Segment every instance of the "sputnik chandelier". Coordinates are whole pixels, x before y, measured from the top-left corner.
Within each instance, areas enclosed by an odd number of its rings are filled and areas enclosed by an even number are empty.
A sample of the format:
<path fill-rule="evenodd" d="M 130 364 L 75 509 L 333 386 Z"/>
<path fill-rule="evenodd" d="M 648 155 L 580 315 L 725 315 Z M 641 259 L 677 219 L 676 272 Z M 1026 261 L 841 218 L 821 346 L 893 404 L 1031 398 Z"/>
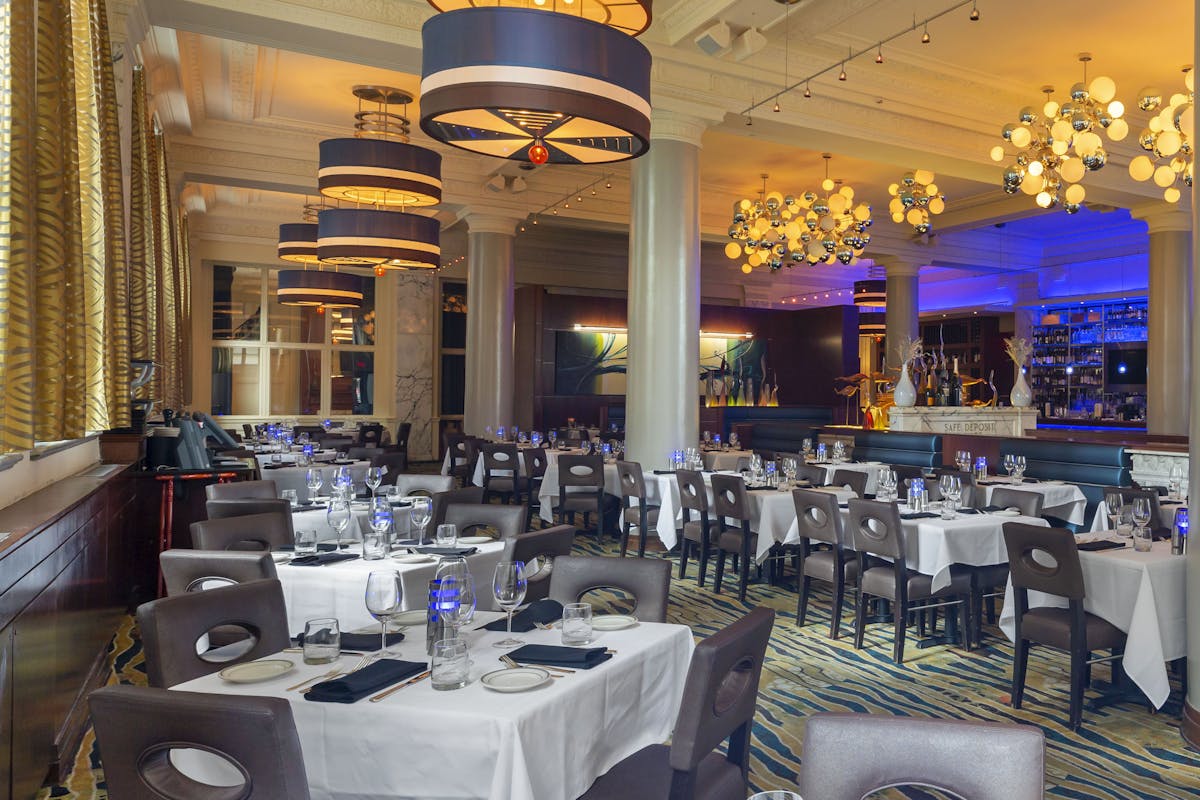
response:
<path fill-rule="evenodd" d="M 1110 78 L 1102 75 L 1087 83 L 1087 67 L 1091 54 L 1083 53 L 1078 57 L 1084 66 L 1084 80 L 1071 86 L 1068 100 L 1060 104 L 1052 99 L 1053 86 L 1042 87 L 1047 96 L 1041 115 L 1031 105 L 1020 110 L 1017 123 L 1007 123 L 1002 130 L 1002 138 L 1019 150 L 1014 159 L 1004 170 L 1002 182 L 1005 193 L 1015 194 L 1019 191 L 1034 197 L 1038 206 L 1049 209 L 1061 204 L 1068 213 L 1078 212 L 1087 193 L 1080 183 L 1087 172 L 1101 169 L 1107 164 L 1108 155 L 1099 132 L 1103 130 L 1111 141 L 1120 141 L 1127 136 L 1129 127 L 1123 118 L 1124 105 L 1115 98 L 1117 84 Z M 991 158 L 998 162 L 1005 160 L 1007 154 L 1003 146 L 998 145 L 991 150 Z"/>
<path fill-rule="evenodd" d="M 854 189 L 848 186 L 838 186 L 828 173 L 831 154 L 822 154 L 826 164 L 826 176 L 822 184 L 825 197 L 809 191 L 799 197 L 765 189 L 768 175 L 762 174 L 763 187 L 757 200 L 743 199 L 735 203 L 732 223 L 729 229 L 730 242 L 726 244 L 725 255 L 732 260 L 746 259 L 741 268 L 743 273 L 750 274 L 755 267 L 766 265 L 773 273 L 786 266 L 826 264 L 835 260 L 846 265 L 854 263 L 869 243 L 870 235 L 866 232 L 872 223 L 870 206 L 864 203 L 854 205 Z"/>
<path fill-rule="evenodd" d="M 1159 112 L 1149 120 L 1148 127 L 1141 132 L 1138 138 L 1140 146 L 1152 155 L 1139 155 L 1132 160 L 1129 167 L 1130 176 L 1139 181 L 1153 180 L 1163 191 L 1164 200 L 1177 203 L 1181 194 L 1175 183 L 1181 183 L 1188 188 L 1192 188 L 1194 154 L 1192 140 L 1194 132 L 1194 72 L 1189 65 L 1183 69 L 1187 93 L 1174 93 L 1164 107 L 1162 93 L 1157 88 L 1147 87 L 1139 92 L 1137 103 L 1142 111 Z M 1155 161 L 1166 161 L 1157 166 Z"/>
<path fill-rule="evenodd" d="M 935 182 L 935 174 L 930 170 L 918 169 L 904 174 L 899 182 L 890 184 L 888 190 L 892 198 L 888 206 L 894 223 L 901 224 L 907 221 L 917 234 L 928 234 L 933 228 L 931 216 L 941 214 L 945 209 L 945 197 L 941 195 Z"/>

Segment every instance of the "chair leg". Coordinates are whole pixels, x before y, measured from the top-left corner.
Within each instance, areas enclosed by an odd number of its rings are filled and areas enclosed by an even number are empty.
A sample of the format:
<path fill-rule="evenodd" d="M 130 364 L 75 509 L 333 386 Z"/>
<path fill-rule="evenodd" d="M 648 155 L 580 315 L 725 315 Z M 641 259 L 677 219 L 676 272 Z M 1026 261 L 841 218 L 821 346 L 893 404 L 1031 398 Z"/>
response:
<path fill-rule="evenodd" d="M 837 641 L 839 634 L 844 603 L 845 587 L 845 583 L 841 579 L 834 582 L 834 601 L 831 610 L 832 614 L 830 630 L 830 638 Z"/>
<path fill-rule="evenodd" d="M 1023 701 L 1023 695 L 1026 677 L 1029 646 L 1028 640 L 1021 638 L 1014 647 L 1013 675 L 1010 699 L 1011 706 L 1015 709 L 1020 709 Z"/>
<path fill-rule="evenodd" d="M 743 552 L 740 565 L 739 574 L 739 601 L 745 602 L 748 587 L 749 575 L 749 567 L 751 559 L 748 553 Z M 761 581 L 761 567 L 759 567 L 759 578 Z"/>
<path fill-rule="evenodd" d="M 703 588 L 705 584 L 707 570 L 709 557 L 709 549 L 702 541 L 699 546 L 700 550 L 698 566 L 699 571 L 698 578 L 698 583 L 699 587 Z"/>
<path fill-rule="evenodd" d="M 631 524 L 624 520 L 621 527 L 619 555 L 623 558 L 626 556 L 630 534 Z"/>
<path fill-rule="evenodd" d="M 866 599 L 860 585 L 856 590 L 855 628 L 854 637 L 854 645 L 855 649 L 862 649 L 865 630 L 865 611 Z"/>
<path fill-rule="evenodd" d="M 1082 708 L 1084 689 L 1087 682 L 1088 665 L 1086 663 L 1088 653 L 1076 651 L 1071 653 L 1070 698 L 1069 721 L 1070 728 L 1076 732 L 1081 725 L 1082 717 Z"/>
<path fill-rule="evenodd" d="M 679 579 L 684 579 L 686 572 L 691 541 L 683 537 L 680 543 L 680 554 L 679 571 L 678 575 Z"/>
<path fill-rule="evenodd" d="M 648 534 L 648 516 L 644 510 L 639 514 L 639 523 L 638 558 L 644 558 L 646 545 Z"/>
<path fill-rule="evenodd" d="M 811 580 L 810 576 L 801 576 L 799 579 L 799 586 L 796 619 L 797 626 L 801 626 L 805 625 Z"/>
<path fill-rule="evenodd" d="M 726 552 L 723 550 L 719 550 L 717 556 L 716 570 L 714 578 L 714 592 L 720 595 L 726 559 Z"/>
<path fill-rule="evenodd" d="M 906 614 L 905 604 L 897 598 L 893 604 L 894 632 L 893 661 L 898 665 L 903 662 L 906 639 Z"/>
<path fill-rule="evenodd" d="M 1115 659 L 1109 662 L 1111 673 L 1110 681 L 1114 689 L 1119 689 L 1122 684 L 1123 663 L 1124 647 L 1114 647 L 1109 654 L 1113 656 L 1121 656 L 1121 659 Z"/>

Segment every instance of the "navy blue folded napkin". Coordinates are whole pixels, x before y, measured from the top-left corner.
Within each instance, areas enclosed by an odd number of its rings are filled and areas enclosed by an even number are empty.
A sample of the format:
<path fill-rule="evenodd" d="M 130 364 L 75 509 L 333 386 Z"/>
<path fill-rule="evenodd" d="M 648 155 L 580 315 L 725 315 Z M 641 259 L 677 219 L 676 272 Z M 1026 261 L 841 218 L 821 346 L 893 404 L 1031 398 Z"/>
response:
<path fill-rule="evenodd" d="M 968 514 L 979 514 L 984 512 L 974 508 L 957 508 L 957 513 Z"/>
<path fill-rule="evenodd" d="M 412 547 L 417 553 L 441 556 L 460 556 L 464 557 L 472 555 L 478 552 L 478 548 L 474 547 L 465 547 L 461 548 L 449 547 L 425 546 Z"/>
<path fill-rule="evenodd" d="M 376 633 L 344 633 L 340 634 L 340 646 L 343 651 L 374 652 L 381 649 L 381 636 Z M 405 635 L 401 632 L 387 633 L 387 646 L 391 647 L 403 641 Z M 293 638 L 299 647 L 304 645 L 304 634 L 302 633 Z"/>
<path fill-rule="evenodd" d="M 522 664 L 536 664 L 577 669 L 590 669 L 612 658 L 605 647 L 581 648 L 547 645 L 527 644 L 507 654 L 514 660 Z"/>
<path fill-rule="evenodd" d="M 296 566 L 321 566 L 356 559 L 361 557 L 357 554 L 342 552 L 324 552 L 313 555 L 300 556 L 291 560 L 290 564 Z"/>
<path fill-rule="evenodd" d="M 659 475 L 669 475 L 674 474 L 674 470 L 665 469 L 655 469 L 652 474 Z"/>
<path fill-rule="evenodd" d="M 335 679 L 317 683 L 305 693 L 305 699 L 317 702 L 353 703 L 363 698 L 422 673 L 428 669 L 428 665 L 424 663 L 387 659 L 381 659 L 361 669 Z"/>
<path fill-rule="evenodd" d="M 1081 551 L 1099 551 L 1113 549 L 1124 548 L 1125 544 L 1121 542 L 1110 540 L 1093 540 L 1095 541 L 1085 542 L 1077 544 L 1077 549 Z"/>
<path fill-rule="evenodd" d="M 547 598 L 533 602 L 528 607 L 513 615 L 512 631 L 521 633 L 528 632 L 535 629 L 537 623 L 547 624 L 562 619 L 563 607 L 561 603 Z M 506 631 L 506 618 L 503 617 L 481 627 L 485 630 L 502 632 Z"/>
<path fill-rule="evenodd" d="M 940 515 L 936 513 L 928 512 L 916 512 L 912 513 L 904 513 L 900 514 L 901 520 L 913 520 L 931 518 L 938 518 Z"/>
<path fill-rule="evenodd" d="M 338 544 L 331 542 L 325 543 L 318 543 L 317 548 L 318 552 L 332 552 L 338 550 Z M 281 552 L 294 552 L 295 548 L 294 545 L 282 545 L 275 549 Z"/>

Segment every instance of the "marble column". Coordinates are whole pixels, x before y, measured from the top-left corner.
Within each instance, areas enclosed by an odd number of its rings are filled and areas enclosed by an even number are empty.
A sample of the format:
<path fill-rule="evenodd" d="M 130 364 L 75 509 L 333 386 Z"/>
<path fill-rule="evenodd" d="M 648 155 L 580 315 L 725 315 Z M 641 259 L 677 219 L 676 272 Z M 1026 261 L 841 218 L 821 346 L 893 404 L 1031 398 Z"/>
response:
<path fill-rule="evenodd" d="M 467 333 L 464 420 L 464 429 L 467 434 L 483 435 L 486 427 L 510 426 L 514 424 L 514 283 L 515 277 L 514 244 L 517 219 L 497 215 L 473 213 L 466 216 L 468 231 Z"/>
<path fill-rule="evenodd" d="M 891 257 L 876 260 L 885 266 L 887 299 L 885 308 L 886 344 L 886 364 L 898 368 L 903 356 L 897 349 L 905 337 L 915 341 L 919 336 L 919 277 L 920 263 L 913 260 Z"/>
<path fill-rule="evenodd" d="M 628 324 L 628 356 L 626 426 L 627 457 L 648 469 L 666 467 L 670 451 L 697 444 L 699 420 L 699 336 L 700 280 L 699 152 L 705 121 L 688 115 L 655 111 L 652 123 L 652 143 L 648 153 L 632 163 Z"/>
<path fill-rule="evenodd" d="M 1149 211 L 1135 210 L 1134 215 L 1146 221 L 1149 232 L 1149 307 L 1147 361 L 1147 430 L 1152 434 L 1186 435 L 1188 431 L 1189 405 L 1191 307 L 1190 302 L 1190 262 L 1192 243 L 1191 215 L 1185 210 L 1164 203 Z"/>
<path fill-rule="evenodd" d="M 1187 692 L 1181 720 L 1181 733 L 1184 740 L 1191 748 L 1200 750 L 1200 606 L 1194 601 L 1200 594 L 1200 535 L 1188 544 L 1187 556 L 1186 593 L 1193 600 L 1186 606 L 1187 662 Z M 1191 209 L 1192 248 L 1187 262 L 1190 268 L 1189 316 L 1200 309 L 1200 254 L 1195 233 L 1200 227 L 1200 203 L 1193 198 Z M 1200 413 L 1193 413 L 1188 420 L 1189 498 L 1200 498 Z M 1187 383 L 1190 398 L 1200 398 L 1200 325 L 1192 325 L 1190 332 L 1189 374 Z M 1195 15 L 1193 44 L 1194 54 L 1193 63 L 1200 63 L 1200 15 Z"/>

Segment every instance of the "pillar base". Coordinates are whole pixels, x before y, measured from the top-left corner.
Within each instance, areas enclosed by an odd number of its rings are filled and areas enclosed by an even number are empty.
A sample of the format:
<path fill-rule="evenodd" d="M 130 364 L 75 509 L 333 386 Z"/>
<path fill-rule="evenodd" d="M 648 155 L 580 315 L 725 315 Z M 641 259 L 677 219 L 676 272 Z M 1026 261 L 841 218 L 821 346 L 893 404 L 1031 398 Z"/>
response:
<path fill-rule="evenodd" d="M 1186 745 L 1194 751 L 1200 751 L 1200 711 L 1184 700 L 1180 728 L 1181 735 Z"/>

